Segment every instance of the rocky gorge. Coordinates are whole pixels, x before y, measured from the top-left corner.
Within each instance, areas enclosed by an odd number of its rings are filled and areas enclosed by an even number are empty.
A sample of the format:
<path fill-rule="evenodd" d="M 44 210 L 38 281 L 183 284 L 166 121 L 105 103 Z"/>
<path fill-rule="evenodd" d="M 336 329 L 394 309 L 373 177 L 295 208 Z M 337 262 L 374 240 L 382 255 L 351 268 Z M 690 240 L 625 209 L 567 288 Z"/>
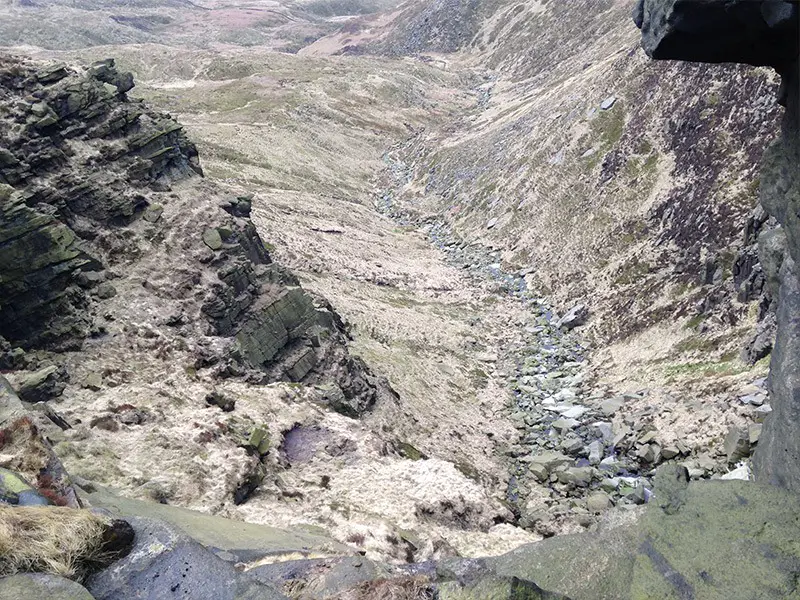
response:
<path fill-rule="evenodd" d="M 646 0 L 591 8 L 586 17 L 546 2 L 513 10 L 481 4 L 458 6 L 459 19 L 440 19 L 450 4 L 411 4 L 389 18 L 368 11 L 343 28 L 290 5 L 280 9 L 319 33 L 297 56 L 216 48 L 213 52 L 118 46 L 116 63 L 105 48 L 66 53 L 37 49 L 35 61 L 17 49 L 0 59 L 0 299 L 2 355 L 0 586 L 4 597 L 149 598 L 791 598 L 798 593 L 797 438 L 794 322 L 793 203 L 798 199 L 798 3 L 791 2 L 695 2 Z M 766 70 L 701 67 L 687 79 L 679 66 L 654 67 L 646 85 L 689 86 L 710 76 L 716 95 L 683 109 L 650 93 L 651 105 L 672 113 L 667 149 L 640 107 L 618 121 L 637 89 L 601 95 L 587 118 L 590 150 L 579 111 L 554 115 L 545 127 L 530 106 L 587 91 L 560 77 L 582 58 L 606 56 L 582 46 L 556 59 L 521 62 L 514 35 L 495 47 L 487 28 L 564 27 L 595 18 L 599 46 L 631 40 L 630 10 L 652 59 L 745 63 L 778 71 L 780 89 Z M 657 197 L 641 230 L 632 218 L 608 240 L 596 208 L 623 191 L 621 176 Z M 550 176 L 573 177 L 572 160 L 584 160 L 599 182 L 582 188 L 593 227 L 580 227 Z M 526 217 L 508 182 L 525 183 L 527 168 L 553 204 L 538 199 L 545 220 Z M 533 139 L 549 157 L 547 168 L 502 162 Z M 564 276 L 549 238 L 568 222 L 581 233 L 566 239 L 560 261 L 590 277 Z M 694 152 L 709 119 L 724 129 L 724 145 L 707 148 L 706 163 Z M 785 108 L 781 138 L 765 151 L 759 147 L 774 128 L 778 110 L 764 102 L 772 93 Z M 593 86 L 620 68 L 621 54 L 588 71 Z M 578 144 L 549 153 L 564 120 Z M 761 160 L 758 207 L 748 203 L 756 161 Z M 582 256 L 590 247 L 607 257 L 595 271 Z M 156 37 L 169 20 L 134 21 Z M 633 146 L 637 123 L 646 128 L 649 147 Z M 210 6 L 205 28 L 221 26 L 219 7 Z M 22 24 L 30 9 L 12 4 L 8 14 Z M 192 15 L 195 9 L 170 6 L 164 15 Z M 55 542 L 68 537 L 79 545 L 68 553 Z M 751 94 L 744 104 L 727 77 Z M 643 63 L 630 59 L 634 82 Z"/>

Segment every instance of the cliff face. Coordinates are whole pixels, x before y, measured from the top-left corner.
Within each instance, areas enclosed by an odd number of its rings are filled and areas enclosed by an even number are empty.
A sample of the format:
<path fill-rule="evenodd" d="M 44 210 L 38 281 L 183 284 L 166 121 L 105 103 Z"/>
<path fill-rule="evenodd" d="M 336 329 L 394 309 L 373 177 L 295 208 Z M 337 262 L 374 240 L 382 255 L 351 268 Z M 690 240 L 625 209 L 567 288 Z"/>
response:
<path fill-rule="evenodd" d="M 112 59 L 73 69 L 4 56 L 0 58 L 0 367 L 7 373 L 24 401 L 37 403 L 59 397 L 57 408 L 43 403 L 36 424 L 52 442 L 70 473 L 126 489 L 136 495 L 215 507 L 242 503 L 261 485 L 278 450 L 270 442 L 292 428 L 311 401 L 325 411 L 359 418 L 381 399 L 392 401 L 396 397 L 386 380 L 373 375 L 362 359 L 349 355 L 347 326 L 327 302 L 303 291 L 294 275 L 274 262 L 250 218 L 250 197 L 235 197 L 203 179 L 196 149 L 175 120 L 126 95 L 133 86 L 132 74 L 117 72 Z M 220 392 L 218 384 L 240 386 L 259 399 L 252 410 L 241 406 L 227 420 L 212 420 L 199 431 L 198 414 L 210 410 L 233 413 L 238 395 Z M 268 422 L 264 411 L 297 392 L 297 407 Z M 164 399 L 173 396 L 176 389 L 189 400 L 185 412 Z M 211 452 L 221 456 L 198 471 L 192 461 Z M 283 387 L 262 391 L 246 384 L 285 382 Z M 153 443 L 169 449 L 153 454 Z"/>
<path fill-rule="evenodd" d="M 633 18 L 642 30 L 644 48 L 653 58 L 714 62 L 740 62 L 774 67 L 783 77 L 777 100 L 786 107 L 780 138 L 767 149 L 762 162 L 759 197 L 761 205 L 777 222 L 776 227 L 764 229 L 759 236 L 760 258 L 777 303 L 777 337 L 771 361 L 770 383 L 774 410 L 765 423 L 761 441 L 755 455 L 754 466 L 756 479 L 796 491 L 800 489 L 800 328 L 800 287 L 797 263 L 800 258 L 800 167 L 800 62 L 800 8 L 796 2 L 776 1 L 750 2 L 689 2 L 678 0 L 639 0 Z"/>
<path fill-rule="evenodd" d="M 22 399 L 33 404 L 37 429 L 48 438 L 70 476 L 112 488 L 123 495 L 280 526 L 310 522 L 334 530 L 337 540 L 354 539 L 380 557 L 433 556 L 441 532 L 480 536 L 491 541 L 534 537 L 509 525 L 496 536 L 486 531 L 514 515 L 480 483 L 441 458 L 428 460 L 406 431 L 420 432 L 420 420 L 399 401 L 389 385 L 350 350 L 349 326 L 328 301 L 300 286 L 294 274 L 274 261 L 272 241 L 278 247 L 280 234 L 302 237 L 303 250 L 313 252 L 329 222 L 299 229 L 280 207 L 257 206 L 244 187 L 213 179 L 213 158 L 206 163 L 209 178 L 200 177 L 196 154 L 177 121 L 126 95 L 113 81 L 133 82 L 107 61 L 84 67 L 49 67 L 31 60 L 3 57 L 8 77 L 0 87 L 3 165 L 2 215 L 15 215 L 0 221 L 0 269 L 3 372 Z M 483 409 L 459 404 L 459 415 L 429 390 L 426 395 L 437 414 L 474 428 L 488 449 L 493 441 L 479 430 Z M 372 205 L 347 204 L 347 216 L 355 222 L 373 217 Z M 249 214 L 257 215 L 277 216 L 280 230 L 256 229 Z M 421 531 L 413 549 L 399 537 L 399 525 Z M 294 173 L 301 162 L 289 152 L 279 152 Z M 343 242 L 343 264 L 351 264 L 353 240 Z M 306 220 L 310 211 L 292 194 L 297 214 Z M 60 108 L 70 102 L 81 111 L 79 116 Z M 341 188 L 340 166 L 329 190 Z M 237 174 L 247 171 L 246 163 L 231 165 Z M 469 447 L 481 460 L 485 449 Z M 278 119 L 259 116 L 267 126 Z M 66 100 L 75 89 L 81 100 Z M 270 166 L 261 155 L 254 164 Z M 416 370 L 408 378 L 426 379 Z"/>
<path fill-rule="evenodd" d="M 3 299 L 0 335 L 26 348 L 48 345 L 61 348 L 74 347 L 91 332 L 91 320 L 88 316 L 89 289 L 103 269 L 103 251 L 90 243 L 104 230 L 119 228 L 140 217 L 151 202 L 143 192 L 149 186 L 164 189 L 169 181 L 201 172 L 194 146 L 185 138 L 181 126 L 167 116 L 146 110 L 140 103 L 127 101 L 126 94 L 133 86 L 131 73 L 116 73 L 112 60 L 97 64 L 81 77 L 60 65 L 37 71 L 24 63 L 7 57 L 0 59 L 0 100 L 4 105 L 0 143 L 0 193 L 2 200 L 2 233 L 0 239 L 0 293 Z"/>
<path fill-rule="evenodd" d="M 0 137 L 0 288 L 0 328 L 9 367 L 23 355 L 9 348 L 78 350 L 87 337 L 101 339 L 110 334 L 103 305 L 118 294 L 132 301 L 144 289 L 140 308 L 163 312 L 159 326 L 173 332 L 196 333 L 196 368 L 212 367 L 219 376 L 245 375 L 266 380 L 320 381 L 333 372 L 343 395 L 332 401 L 344 413 L 356 416 L 374 404 L 380 384 L 359 360 L 347 356 L 344 326 L 332 310 L 304 293 L 293 276 L 273 263 L 250 218 L 249 198 L 220 198 L 193 218 L 169 192 L 172 184 L 202 175 L 195 146 L 186 138 L 180 123 L 125 95 L 133 86 L 133 75 L 116 71 L 113 60 L 99 62 L 82 72 L 58 65 L 43 69 L 7 56 L 0 61 L 0 99 L 4 107 Z M 133 265 L 148 263 L 149 277 L 138 281 Z M 171 280 L 180 271 L 182 281 Z"/>

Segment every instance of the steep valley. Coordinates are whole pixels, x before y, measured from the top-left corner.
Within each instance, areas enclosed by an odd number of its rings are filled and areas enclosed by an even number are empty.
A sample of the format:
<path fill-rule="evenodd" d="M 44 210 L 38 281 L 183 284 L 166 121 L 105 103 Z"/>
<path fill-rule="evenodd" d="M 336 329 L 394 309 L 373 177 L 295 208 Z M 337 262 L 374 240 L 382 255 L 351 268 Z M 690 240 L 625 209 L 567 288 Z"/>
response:
<path fill-rule="evenodd" d="M 104 99 L 109 113 L 142 101 L 154 123 L 167 113 L 196 148 L 203 176 L 169 167 L 141 184 L 142 202 L 121 220 L 93 221 L 84 242 L 103 265 L 104 280 L 87 284 L 87 332 L 65 344 L 8 339 L 2 371 L 19 394 L 53 364 L 60 369 L 58 389 L 32 408 L 36 423 L 75 482 L 93 493 L 152 501 L 327 539 L 304 558 L 352 555 L 393 565 L 502 555 L 532 541 L 629 522 L 652 496 L 655 468 L 663 463 L 683 465 L 692 480 L 750 478 L 749 461 L 770 404 L 766 378 L 775 329 L 774 302 L 756 252 L 756 236 L 776 223 L 757 205 L 758 161 L 778 130 L 777 76 L 765 67 L 651 62 L 644 54 L 628 1 L 434 2 L 97 2 L 0 3 L 0 45 L 9 67 L 39 70 L 69 65 L 69 81 L 101 86 L 96 64 L 113 57 L 113 74 L 132 72 L 136 87 Z M 313 322 L 261 362 L 238 335 L 264 303 L 297 294 Z M 106 149 L 93 137 L 80 137 L 65 161 L 10 185 L 9 192 L 58 188 L 60 169 L 117 170 L 126 158 L 104 165 Z M 250 280 L 247 305 L 233 317 L 211 318 L 208 293 L 243 264 Z M 80 224 L 46 196 L 33 206 L 68 223 L 84 239 Z M 19 106 L 53 86 L 38 75 L 41 89 L 19 91 Z M 140 193 L 122 174 L 104 185 Z M 193 154 L 183 146 L 170 144 L 159 152 Z M 270 561 L 238 559 L 250 571 Z M 71 133 L 41 133 L 61 144 Z"/>

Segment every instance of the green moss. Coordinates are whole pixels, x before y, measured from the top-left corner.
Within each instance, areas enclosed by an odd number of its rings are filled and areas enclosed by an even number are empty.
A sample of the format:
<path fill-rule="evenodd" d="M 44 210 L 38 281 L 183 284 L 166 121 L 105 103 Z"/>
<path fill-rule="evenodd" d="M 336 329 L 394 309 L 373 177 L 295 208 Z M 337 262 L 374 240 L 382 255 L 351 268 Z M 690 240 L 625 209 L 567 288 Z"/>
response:
<path fill-rule="evenodd" d="M 487 373 L 483 369 L 476 367 L 469 372 L 470 381 L 475 388 L 480 389 L 485 388 L 488 383 L 489 378 Z"/>
<path fill-rule="evenodd" d="M 473 466 L 466 462 L 460 461 L 455 463 L 456 469 L 460 472 L 466 477 L 476 482 L 480 482 L 480 472 Z"/>
<path fill-rule="evenodd" d="M 653 147 L 649 140 L 645 138 L 641 140 L 641 141 L 636 148 L 635 152 L 638 154 L 644 155 L 648 154 L 652 151 Z"/>
<path fill-rule="evenodd" d="M 680 341 L 674 347 L 677 352 L 704 351 L 714 351 L 718 346 L 719 340 L 715 339 L 711 339 L 701 336 L 693 336 Z"/>
<path fill-rule="evenodd" d="M 639 262 L 634 260 L 623 267 L 622 268 L 617 276 L 613 281 L 613 284 L 617 286 L 632 284 L 638 281 L 650 272 L 650 267 L 648 264 Z"/>
<path fill-rule="evenodd" d="M 688 293 L 693 287 L 692 283 L 686 282 L 681 282 L 674 285 L 670 290 L 669 295 L 671 299 L 677 299 L 682 297 Z"/>
<path fill-rule="evenodd" d="M 704 321 L 705 317 L 702 315 L 696 315 L 688 320 L 686 324 L 684 325 L 684 329 L 695 329 Z"/>
<path fill-rule="evenodd" d="M 603 154 L 607 152 L 615 145 L 619 142 L 624 132 L 625 120 L 625 111 L 623 102 L 618 100 L 611 110 L 603 111 L 590 123 L 591 138 L 601 143 L 602 151 L 594 154 Z"/>
<path fill-rule="evenodd" d="M 665 367 L 664 372 L 665 376 L 670 379 L 681 378 L 696 378 L 733 375 L 747 371 L 748 367 L 739 361 L 732 359 L 728 359 L 717 362 L 683 363 L 669 365 Z"/>
<path fill-rule="evenodd" d="M 427 455 L 426 455 L 411 444 L 406 442 L 399 441 L 397 444 L 397 449 L 399 454 L 405 458 L 415 461 L 427 459 Z"/>

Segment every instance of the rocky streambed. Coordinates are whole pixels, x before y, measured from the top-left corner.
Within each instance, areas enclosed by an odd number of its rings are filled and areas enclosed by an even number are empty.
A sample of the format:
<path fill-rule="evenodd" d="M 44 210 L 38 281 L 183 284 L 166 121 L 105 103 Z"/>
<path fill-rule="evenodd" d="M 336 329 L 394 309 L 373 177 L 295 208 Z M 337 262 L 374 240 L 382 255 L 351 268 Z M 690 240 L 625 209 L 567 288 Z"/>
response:
<path fill-rule="evenodd" d="M 770 412 L 766 380 L 760 377 L 733 393 L 675 404 L 677 389 L 615 389 L 601 381 L 598 367 L 592 364 L 593 350 L 582 340 L 580 327 L 591 317 L 585 305 L 577 302 L 561 312 L 525 280 L 534 269 L 512 270 L 504 265 L 500 251 L 460 237 L 445 217 L 423 216 L 404 198 L 403 189 L 413 178 L 413 168 L 407 164 L 405 154 L 419 143 L 413 138 L 385 153 L 386 184 L 375 201 L 376 209 L 404 227 L 415 228 L 443 253 L 446 261 L 464 272 L 476 287 L 515 303 L 520 309 L 497 334 L 500 341 L 497 355 L 478 354 L 508 392 L 505 412 L 497 418 L 509 419 L 519 434 L 514 442 L 495 449 L 506 458 L 509 474 L 505 498 L 519 526 L 547 537 L 596 525 L 599 515 L 614 507 L 632 509 L 652 499 L 655 467 L 669 461 L 687 467 L 690 478 L 750 479 L 747 460 L 757 444 L 764 417 Z M 707 425 L 704 431 L 696 427 L 695 419 Z M 496 224 L 490 219 L 485 225 L 489 230 Z M 686 418 L 695 409 L 703 414 Z"/>

